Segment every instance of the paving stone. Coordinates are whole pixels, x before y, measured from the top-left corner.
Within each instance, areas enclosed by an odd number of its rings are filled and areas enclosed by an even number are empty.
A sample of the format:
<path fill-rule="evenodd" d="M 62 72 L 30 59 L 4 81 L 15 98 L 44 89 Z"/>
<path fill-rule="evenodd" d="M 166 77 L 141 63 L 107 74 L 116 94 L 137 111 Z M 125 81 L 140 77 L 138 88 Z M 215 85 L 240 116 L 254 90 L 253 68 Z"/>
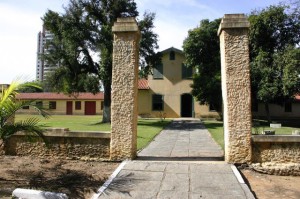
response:
<path fill-rule="evenodd" d="M 188 198 L 188 192 L 183 192 L 167 191 L 162 191 L 160 192 L 159 193 L 157 199 L 174 199 L 178 198 L 179 199 L 183 199 Z"/>
<path fill-rule="evenodd" d="M 166 167 L 166 172 L 169 173 L 169 172 L 174 173 L 189 173 L 189 165 L 187 164 L 180 164 L 176 163 L 178 164 L 168 164 Z"/>
<path fill-rule="evenodd" d="M 107 199 L 133 199 L 131 198 L 138 199 L 142 198 L 145 199 L 151 199 L 156 198 L 156 194 L 158 194 L 154 192 L 142 191 L 131 191 L 129 192 L 106 192 L 106 193 L 101 195 L 100 198 Z"/>
<path fill-rule="evenodd" d="M 161 190 L 165 191 L 169 190 L 170 191 L 187 192 L 189 192 L 189 185 L 188 181 L 163 181 L 162 185 L 161 186 Z"/>
<path fill-rule="evenodd" d="M 123 168 L 123 170 L 138 170 L 142 171 L 145 170 L 146 167 L 149 166 L 149 163 L 141 162 L 128 162 Z"/>
<path fill-rule="evenodd" d="M 163 181 L 163 182 L 168 181 L 173 181 L 178 182 L 176 181 L 188 182 L 189 180 L 189 174 L 187 173 L 166 173 L 164 178 Z"/>
<path fill-rule="evenodd" d="M 161 172 L 165 171 L 165 170 L 167 166 L 167 164 L 165 163 L 160 163 L 152 164 L 154 163 L 149 163 L 147 167 L 146 166 L 145 171 L 161 171 Z"/>
<path fill-rule="evenodd" d="M 116 179 L 121 178 L 137 180 L 146 180 L 161 181 L 163 177 L 163 172 L 159 172 L 143 171 L 125 170 L 121 170 L 119 174 L 117 175 Z"/>

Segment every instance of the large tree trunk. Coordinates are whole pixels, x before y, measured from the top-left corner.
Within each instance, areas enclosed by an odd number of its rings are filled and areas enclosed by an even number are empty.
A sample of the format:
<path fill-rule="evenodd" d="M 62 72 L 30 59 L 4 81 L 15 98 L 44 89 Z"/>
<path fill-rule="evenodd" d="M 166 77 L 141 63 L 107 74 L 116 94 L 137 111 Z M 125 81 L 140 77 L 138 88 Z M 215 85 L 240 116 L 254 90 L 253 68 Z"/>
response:
<path fill-rule="evenodd" d="M 265 109 L 267 117 L 268 123 L 271 123 L 271 117 L 269 109 L 269 104 L 267 103 L 265 103 Z"/>
<path fill-rule="evenodd" d="M 106 82 L 105 84 L 104 82 L 104 99 L 103 116 L 102 123 L 110 123 L 111 121 L 111 84 L 110 84 Z"/>

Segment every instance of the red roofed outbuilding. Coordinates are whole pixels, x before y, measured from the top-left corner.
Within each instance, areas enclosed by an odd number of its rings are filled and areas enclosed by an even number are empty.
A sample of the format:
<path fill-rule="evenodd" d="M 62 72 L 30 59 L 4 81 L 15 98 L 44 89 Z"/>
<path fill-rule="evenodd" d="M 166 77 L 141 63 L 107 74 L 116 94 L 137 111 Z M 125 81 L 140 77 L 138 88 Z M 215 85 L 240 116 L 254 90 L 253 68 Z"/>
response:
<path fill-rule="evenodd" d="M 58 93 L 46 92 L 44 93 L 21 93 L 17 95 L 17 100 L 33 100 L 38 103 L 42 103 L 45 108 L 49 108 L 49 110 L 52 114 L 71 115 L 98 115 L 102 114 L 103 110 L 104 93 L 100 92 L 95 94 L 91 93 L 76 93 L 72 95 L 62 93 Z M 139 90 L 149 90 L 148 80 L 144 79 L 140 79 L 138 82 L 138 86 Z M 28 107 L 24 107 L 24 109 L 19 111 L 19 113 L 32 113 L 35 111 Z"/>

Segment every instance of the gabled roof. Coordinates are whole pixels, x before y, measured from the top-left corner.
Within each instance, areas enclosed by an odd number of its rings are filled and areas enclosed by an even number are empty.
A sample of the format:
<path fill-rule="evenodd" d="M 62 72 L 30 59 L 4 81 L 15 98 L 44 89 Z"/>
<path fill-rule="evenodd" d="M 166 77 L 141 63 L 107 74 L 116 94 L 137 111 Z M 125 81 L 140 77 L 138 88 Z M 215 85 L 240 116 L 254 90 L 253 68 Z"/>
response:
<path fill-rule="evenodd" d="M 20 93 L 17 95 L 17 99 L 24 100 L 102 100 L 104 99 L 104 95 L 103 92 L 100 92 L 94 95 L 93 93 L 79 93 L 72 95 L 68 95 L 61 93 L 52 93 L 48 92 L 46 93 Z"/>
<path fill-rule="evenodd" d="M 172 51 L 182 54 L 183 54 L 183 51 L 173 47 L 169 47 L 171 48 L 166 49 L 160 52 L 162 53 L 166 53 Z"/>
<path fill-rule="evenodd" d="M 148 80 L 146 79 L 139 79 L 138 82 L 138 89 L 141 90 L 146 90 L 150 89 L 148 82 Z"/>

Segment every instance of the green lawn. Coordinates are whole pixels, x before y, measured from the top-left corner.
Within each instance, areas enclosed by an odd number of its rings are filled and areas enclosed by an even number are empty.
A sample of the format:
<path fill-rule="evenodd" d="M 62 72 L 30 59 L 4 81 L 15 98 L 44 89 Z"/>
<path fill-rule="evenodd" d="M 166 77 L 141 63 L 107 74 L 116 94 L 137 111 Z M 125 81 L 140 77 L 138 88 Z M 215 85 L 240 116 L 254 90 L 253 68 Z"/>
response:
<path fill-rule="evenodd" d="M 208 120 L 203 121 L 203 122 L 205 126 L 208 130 L 213 138 L 222 148 L 224 151 L 224 139 L 223 126 L 223 122 L 220 121 Z"/>
<path fill-rule="evenodd" d="M 91 116 L 65 115 L 53 115 L 48 119 L 44 119 L 43 117 L 36 115 L 24 115 L 18 114 L 20 115 L 16 115 L 16 121 L 21 120 L 23 120 L 30 117 L 38 117 L 40 120 L 40 124 L 41 124 L 46 128 L 69 128 L 69 130 L 74 131 L 110 131 L 111 127 L 110 128 L 110 124 L 103 124 L 101 123 L 102 119 L 102 116 Z"/>
<path fill-rule="evenodd" d="M 16 115 L 16 121 L 23 120 L 30 117 L 37 117 L 40 119 L 40 123 L 46 128 L 68 128 L 72 131 L 111 131 L 111 124 L 101 124 L 102 116 L 89 116 L 67 115 L 69 116 L 63 115 L 53 115 L 48 119 L 44 119 L 43 117 L 36 115 L 24 115 L 18 114 L 20 115 Z M 137 128 L 138 132 L 137 145 L 138 150 L 143 148 L 163 129 L 166 125 L 170 123 L 171 120 L 160 121 L 160 119 L 139 119 Z"/>
<path fill-rule="evenodd" d="M 203 122 L 205 126 L 211 134 L 215 141 L 224 149 L 224 139 L 223 126 L 223 122 L 219 121 L 209 120 L 205 121 L 203 121 Z M 257 127 L 253 127 L 252 129 L 252 133 L 258 132 L 260 135 L 263 130 L 275 130 L 275 135 L 291 135 L 293 130 L 300 130 L 300 127 L 283 126 L 280 128 L 270 128 L 266 121 L 259 121 L 261 122 L 257 123 L 256 124 Z"/>

